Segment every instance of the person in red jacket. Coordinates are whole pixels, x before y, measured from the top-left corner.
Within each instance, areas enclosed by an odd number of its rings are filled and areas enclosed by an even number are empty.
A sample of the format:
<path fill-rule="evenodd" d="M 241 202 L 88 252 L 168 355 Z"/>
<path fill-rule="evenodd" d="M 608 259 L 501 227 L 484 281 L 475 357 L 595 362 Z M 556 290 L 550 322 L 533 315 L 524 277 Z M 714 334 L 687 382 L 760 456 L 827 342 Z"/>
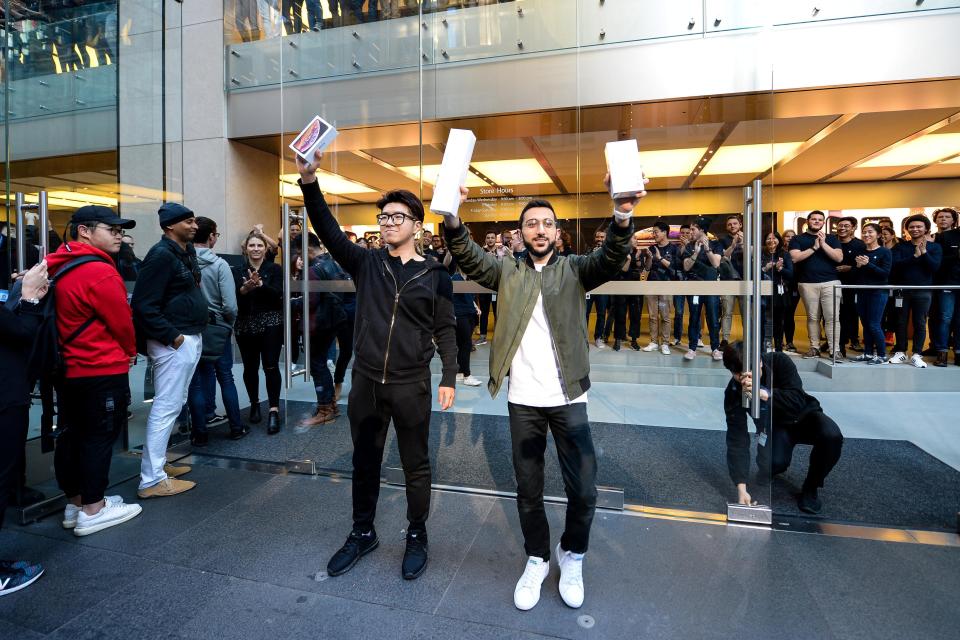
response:
<path fill-rule="evenodd" d="M 75 211 L 70 222 L 70 240 L 47 258 L 49 273 L 55 277 L 58 271 L 78 259 L 90 260 L 74 267 L 57 281 L 54 292 L 58 329 L 65 372 L 58 393 L 60 412 L 60 433 L 55 455 L 55 470 L 58 483 L 68 500 L 62 524 L 80 537 L 129 521 L 143 510 L 136 504 L 125 504 L 119 496 L 105 496 L 114 442 L 126 424 L 129 393 L 128 372 L 137 354 L 134 326 L 124 283 L 112 259 L 120 250 L 123 231 L 136 225 L 134 221 L 120 218 L 113 210 L 102 206 L 85 206 Z"/>

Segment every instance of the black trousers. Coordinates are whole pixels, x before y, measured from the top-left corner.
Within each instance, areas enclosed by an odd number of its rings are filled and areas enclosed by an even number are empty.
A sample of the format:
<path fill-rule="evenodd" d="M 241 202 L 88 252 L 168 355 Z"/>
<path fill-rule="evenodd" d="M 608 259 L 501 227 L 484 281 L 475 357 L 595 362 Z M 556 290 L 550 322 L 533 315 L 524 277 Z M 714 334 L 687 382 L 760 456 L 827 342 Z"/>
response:
<path fill-rule="evenodd" d="M 458 372 L 466 376 L 471 376 L 470 362 L 473 343 L 472 338 L 473 330 L 476 325 L 477 320 L 475 315 L 457 316 L 456 321 L 457 358 Z"/>
<path fill-rule="evenodd" d="M 25 443 L 27 435 L 29 422 L 29 405 L 7 407 L 0 412 L 0 527 L 2 527 L 9 497 L 20 480 Z"/>
<path fill-rule="evenodd" d="M 373 528 L 381 480 L 381 468 L 387 430 L 392 418 L 397 439 L 399 452 L 405 476 L 409 531 L 425 531 L 425 524 L 429 514 L 431 485 L 431 472 L 428 444 L 432 397 L 429 379 L 408 384 L 382 384 L 354 372 L 348 403 L 348 414 L 354 448 L 352 488 L 354 528 L 366 531 Z"/>
<path fill-rule="evenodd" d="M 128 374 L 65 379 L 60 388 L 59 399 L 60 433 L 57 440 L 54 459 L 56 479 L 60 488 L 68 498 L 79 495 L 83 504 L 92 504 L 102 500 L 109 481 L 109 473 L 114 444 L 126 425 L 129 393 Z"/>
<path fill-rule="evenodd" d="M 795 318 L 796 311 L 800 300 L 798 291 L 795 284 L 791 284 L 785 291 L 786 303 L 783 315 L 783 329 L 785 342 L 792 344 L 794 339 L 796 325 Z"/>
<path fill-rule="evenodd" d="M 893 351 L 906 353 L 908 341 L 908 327 L 912 321 L 913 335 L 913 353 L 919 353 L 923 351 L 926 338 L 928 312 L 932 301 L 932 290 L 904 290 L 898 293 L 902 299 L 902 307 L 896 309 L 897 314 L 896 344 Z"/>
<path fill-rule="evenodd" d="M 344 381 L 346 371 L 353 354 L 355 316 L 355 312 L 347 312 L 347 321 L 338 327 L 336 336 L 338 349 L 338 358 L 335 366 L 334 379 L 334 384 L 340 384 Z"/>
<path fill-rule="evenodd" d="M 496 319 L 497 311 L 497 302 L 492 300 L 492 294 L 478 294 L 477 299 L 480 312 L 479 327 L 480 337 L 485 339 L 488 331 L 488 316 L 491 309 L 493 310 L 494 319 Z"/>
<path fill-rule="evenodd" d="M 243 365 L 243 381 L 252 406 L 259 403 L 259 370 L 262 363 L 270 408 L 279 406 L 282 381 L 279 366 L 280 355 L 283 344 L 283 325 L 268 328 L 262 334 L 254 335 L 236 335 Z"/>
<path fill-rule="evenodd" d="M 513 453 L 513 460 L 517 483 L 517 504 L 526 554 L 546 560 L 550 559 L 550 532 L 543 501 L 544 479 L 544 457 L 548 429 L 553 432 L 567 500 L 565 531 L 560 539 L 561 547 L 566 551 L 583 554 L 588 550 L 590 530 L 595 511 L 597 498 L 596 484 L 597 462 L 585 403 L 545 408 L 508 403 Z"/>
<path fill-rule="evenodd" d="M 758 465 L 761 470 L 770 469 L 771 475 L 777 475 L 787 470 L 791 463 L 794 449 L 797 444 L 813 445 L 808 472 L 803 485 L 803 489 L 823 487 L 826 478 L 841 457 L 843 437 L 838 425 L 821 411 L 814 411 L 795 424 L 786 425 L 774 423 L 772 429 L 773 433 L 764 447 L 758 447 Z"/>
<path fill-rule="evenodd" d="M 641 317 L 643 302 L 643 296 L 630 296 L 612 295 L 611 299 L 613 308 L 614 330 L 614 338 L 620 340 L 627 340 L 627 318 L 628 310 L 630 319 L 629 332 L 630 338 L 634 340 L 639 338 L 641 331 Z M 609 335 L 609 329 L 606 329 L 605 336 Z M 608 317 L 608 326 L 610 321 Z"/>
<path fill-rule="evenodd" d="M 844 349 L 848 343 L 855 344 L 859 342 L 860 326 L 855 300 L 856 294 L 856 290 L 844 289 L 842 292 L 841 304 L 839 313 L 840 329 L 839 345 L 840 349 Z"/>

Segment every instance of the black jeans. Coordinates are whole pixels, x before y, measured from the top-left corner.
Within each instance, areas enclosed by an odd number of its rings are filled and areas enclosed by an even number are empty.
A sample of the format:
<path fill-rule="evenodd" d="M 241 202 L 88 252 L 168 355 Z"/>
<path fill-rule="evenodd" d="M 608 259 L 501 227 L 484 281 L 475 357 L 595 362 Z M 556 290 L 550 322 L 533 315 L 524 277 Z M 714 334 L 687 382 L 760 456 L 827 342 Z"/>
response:
<path fill-rule="evenodd" d="M 473 344 L 472 339 L 473 330 L 476 325 L 477 318 L 474 314 L 467 316 L 456 316 L 457 359 L 458 371 L 466 377 L 471 375 L 470 362 Z"/>
<path fill-rule="evenodd" d="M 387 430 L 392 418 L 396 434 L 398 447 L 406 483 L 408 531 L 425 531 L 425 524 L 429 514 L 431 485 L 431 472 L 428 444 L 432 397 L 429 379 L 408 384 L 382 384 L 354 372 L 349 397 L 348 412 L 354 449 L 352 487 L 354 528 L 366 531 L 373 527 L 381 480 L 380 474 Z"/>
<path fill-rule="evenodd" d="M 495 320 L 497 313 L 497 302 L 492 300 L 493 294 L 479 294 L 477 297 L 478 305 L 480 310 L 479 329 L 481 339 L 486 339 L 488 328 L 488 321 L 489 311 L 492 309 Z"/>
<path fill-rule="evenodd" d="M 794 448 L 798 444 L 812 445 L 808 471 L 803 485 L 804 489 L 822 488 L 826 478 L 841 457 L 843 437 L 838 425 L 821 411 L 813 411 L 797 423 L 788 425 L 773 423 L 772 434 L 768 440 L 766 446 L 758 447 L 758 465 L 761 470 L 769 469 L 773 476 L 787 471 L 791 463 Z"/>
<path fill-rule="evenodd" d="M 786 302 L 783 315 L 783 322 L 784 338 L 786 343 L 792 344 L 794 339 L 796 325 L 795 318 L 796 311 L 800 301 L 799 293 L 795 284 L 790 284 L 788 288 L 785 290 Z"/>
<path fill-rule="evenodd" d="M 283 326 L 267 327 L 264 333 L 256 335 L 237 335 L 236 339 L 240 352 L 243 365 L 243 381 L 252 406 L 259 403 L 259 370 L 262 362 L 266 384 L 269 407 L 279 407 L 281 388 L 281 376 L 279 368 L 280 355 L 283 344 Z"/>
<path fill-rule="evenodd" d="M 902 307 L 896 309 L 897 315 L 896 344 L 893 351 L 906 353 L 908 340 L 908 326 L 912 316 L 913 338 L 913 353 L 922 353 L 926 339 L 927 318 L 932 299 L 932 290 L 904 290 L 896 293 L 894 297 L 902 297 Z"/>
<path fill-rule="evenodd" d="M 629 337 L 634 340 L 640 337 L 641 327 L 641 317 L 643 301 L 643 296 L 630 296 L 612 295 L 611 299 L 613 308 L 614 324 L 614 337 L 618 340 L 626 340 L 627 334 L 627 316 L 629 311 L 630 322 L 629 327 Z"/>
<path fill-rule="evenodd" d="M 560 541 L 563 550 L 582 554 L 588 550 L 590 530 L 595 511 L 597 498 L 596 484 L 597 462 L 585 403 L 545 408 L 508 403 L 513 453 L 513 461 L 517 484 L 517 503 L 526 554 L 548 560 L 550 556 L 550 533 L 543 500 L 544 480 L 544 457 L 548 428 L 553 432 L 567 500 L 565 530 Z"/>
<path fill-rule="evenodd" d="M 79 495 L 83 504 L 92 504 L 102 500 L 109 481 L 109 473 L 114 443 L 126 425 L 129 394 L 128 374 L 65 379 L 60 387 L 59 400 L 60 432 L 58 436 L 54 459 L 56 479 L 60 488 L 68 498 Z"/>
<path fill-rule="evenodd" d="M 29 405 L 23 405 L 6 408 L 0 412 L 0 527 L 2 527 L 9 497 L 20 478 L 24 453 L 24 448 L 28 430 L 29 420 Z"/>
<path fill-rule="evenodd" d="M 859 342 L 860 324 L 855 300 L 857 291 L 843 288 L 839 315 L 840 327 L 839 345 L 841 350 L 844 350 L 847 344 L 855 344 Z"/>

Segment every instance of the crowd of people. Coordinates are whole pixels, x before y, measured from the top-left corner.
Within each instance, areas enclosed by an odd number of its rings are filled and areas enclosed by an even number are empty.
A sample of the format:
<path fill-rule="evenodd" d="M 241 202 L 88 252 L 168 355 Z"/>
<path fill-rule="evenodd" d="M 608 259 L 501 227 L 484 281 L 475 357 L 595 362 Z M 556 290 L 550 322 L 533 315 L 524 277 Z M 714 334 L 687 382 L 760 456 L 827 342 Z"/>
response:
<path fill-rule="evenodd" d="M 418 14 L 422 9 L 423 13 L 495 4 L 511 0 L 232 0 L 235 25 L 242 41 L 250 41 L 330 28 L 398 18 Z"/>

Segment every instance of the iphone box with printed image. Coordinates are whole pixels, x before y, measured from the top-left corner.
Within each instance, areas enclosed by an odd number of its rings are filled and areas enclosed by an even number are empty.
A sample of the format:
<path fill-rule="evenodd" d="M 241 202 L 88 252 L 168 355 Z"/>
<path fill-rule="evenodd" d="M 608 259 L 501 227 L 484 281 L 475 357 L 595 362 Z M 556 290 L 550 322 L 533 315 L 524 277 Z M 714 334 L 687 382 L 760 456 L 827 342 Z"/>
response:
<path fill-rule="evenodd" d="M 316 115 L 288 147 L 307 162 L 314 162 L 316 153 L 322 151 L 337 137 L 338 133 L 335 127 Z"/>
<path fill-rule="evenodd" d="M 451 129 L 447 141 L 442 162 L 435 186 L 430 208 L 432 212 L 443 215 L 456 215 L 460 204 L 460 187 L 465 184 L 476 141 L 476 136 L 471 130 Z"/>
<path fill-rule="evenodd" d="M 605 147 L 605 154 L 608 171 L 610 175 L 610 193 L 613 198 L 622 198 L 631 197 L 644 191 L 643 175 L 637 143 L 635 139 L 607 143 Z"/>

